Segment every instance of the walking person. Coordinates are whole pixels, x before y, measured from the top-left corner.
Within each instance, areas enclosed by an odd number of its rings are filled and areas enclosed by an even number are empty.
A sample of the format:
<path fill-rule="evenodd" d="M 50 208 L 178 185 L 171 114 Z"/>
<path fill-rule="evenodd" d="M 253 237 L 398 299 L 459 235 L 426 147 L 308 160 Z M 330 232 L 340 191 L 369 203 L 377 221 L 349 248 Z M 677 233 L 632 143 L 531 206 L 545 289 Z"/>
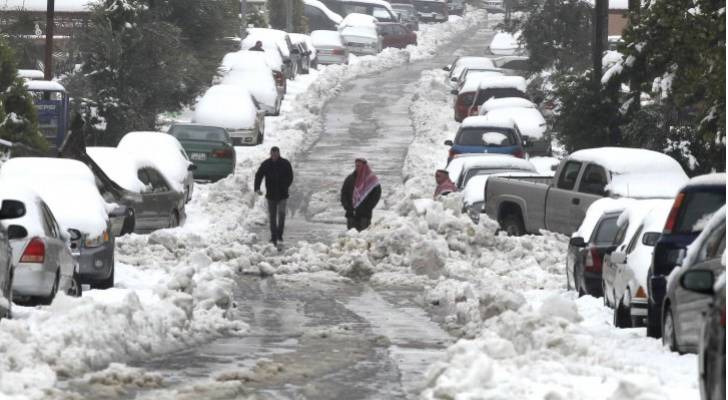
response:
<path fill-rule="evenodd" d="M 442 169 L 438 169 L 435 174 L 436 188 L 433 196 L 434 200 L 453 192 L 457 192 L 457 187 L 452 181 L 449 176 L 449 171 Z"/>
<path fill-rule="evenodd" d="M 264 50 L 262 41 L 256 41 L 255 45 L 247 50 L 251 51 L 256 51 L 263 52 Z"/>
<path fill-rule="evenodd" d="M 260 188 L 262 179 L 265 179 L 266 195 L 268 206 L 271 237 L 270 241 L 276 246 L 278 242 L 283 241 L 283 236 L 286 213 L 286 202 L 289 197 L 289 188 L 293 181 L 293 172 L 292 167 L 289 161 L 281 157 L 279 148 L 274 146 L 270 151 L 270 158 L 266 159 L 260 166 L 255 174 L 254 189 L 257 194 L 262 195 Z"/>
<path fill-rule="evenodd" d="M 341 203 L 346 212 L 347 225 L 347 229 L 355 228 L 358 232 L 365 229 L 371 224 L 372 212 L 379 201 L 381 196 L 381 186 L 378 177 L 373 173 L 366 160 L 358 157 L 355 161 L 355 169 L 344 181 L 341 191 Z"/>

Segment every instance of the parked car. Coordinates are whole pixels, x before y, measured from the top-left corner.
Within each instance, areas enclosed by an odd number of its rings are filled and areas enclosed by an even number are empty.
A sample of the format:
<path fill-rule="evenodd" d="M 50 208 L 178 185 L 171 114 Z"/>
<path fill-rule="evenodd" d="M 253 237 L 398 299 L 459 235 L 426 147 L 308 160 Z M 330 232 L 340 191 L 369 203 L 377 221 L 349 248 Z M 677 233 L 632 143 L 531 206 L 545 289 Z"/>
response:
<path fill-rule="evenodd" d="M 264 140 L 265 128 L 265 112 L 257 108 L 249 92 L 242 87 L 227 85 L 214 85 L 208 89 L 196 105 L 192 122 L 204 125 L 220 126 L 227 130 L 236 146 L 261 144 Z"/>
<path fill-rule="evenodd" d="M 280 115 L 280 111 L 283 95 L 278 89 L 271 71 L 265 65 L 249 63 L 246 67 L 240 68 L 236 66 L 219 79 L 217 83 L 225 85 L 238 86 L 248 91 L 257 104 L 257 107 L 264 111 L 265 115 L 276 116 Z"/>
<path fill-rule="evenodd" d="M 413 31 L 419 30 L 419 18 L 416 10 L 413 4 L 406 3 L 392 3 L 391 5 L 395 12 L 399 16 L 399 21 L 405 24 L 407 28 Z"/>
<path fill-rule="evenodd" d="M 12 286 L 14 302 L 22 304 L 50 304 L 59 290 L 74 296 L 81 296 L 82 290 L 78 265 L 71 254 L 70 241 L 81 239 L 80 232 L 73 230 L 69 232 L 62 231 L 49 207 L 34 191 L 17 183 L 12 185 L 3 185 L 0 189 L 0 198 L 24 203 L 25 213 L 20 217 L 3 219 L 2 223 L 9 233 L 13 259 L 13 275 Z"/>
<path fill-rule="evenodd" d="M 0 318 L 12 318 L 13 290 L 12 284 L 13 282 L 14 269 L 12 249 L 10 244 L 10 240 L 21 238 L 18 235 L 24 234 L 24 228 L 8 230 L 4 224 L 0 223 Z M 21 202 L 14 200 L 0 200 L 2 203 L 0 210 L 0 220 L 11 218 L 18 218 L 24 216 L 26 212 L 25 205 Z"/>
<path fill-rule="evenodd" d="M 725 386 L 726 382 L 725 331 L 725 317 L 726 305 L 725 301 L 726 277 L 725 270 L 715 279 L 708 280 L 684 278 L 682 284 L 685 289 L 703 293 L 713 296 L 711 301 L 702 326 L 698 352 L 699 380 L 702 400 L 718 400 L 726 398 Z M 706 274 L 703 272 L 690 272 L 690 274 Z M 714 283 L 709 289 L 710 283 Z"/>
<path fill-rule="evenodd" d="M 278 50 L 272 51 L 266 50 L 262 52 L 243 50 L 235 52 L 227 53 L 224 57 L 218 70 L 219 77 L 222 77 L 234 69 L 244 71 L 253 69 L 258 70 L 262 69 L 267 71 L 269 68 L 271 76 L 273 76 L 278 94 L 281 98 L 285 95 L 287 87 L 287 81 L 283 71 L 283 63 Z M 219 84 L 219 79 L 213 82 L 213 84 Z"/>
<path fill-rule="evenodd" d="M 562 160 L 553 179 L 547 178 L 497 178 L 489 179 L 485 194 L 485 209 L 488 216 L 499 222 L 501 229 L 514 235 L 522 235 L 526 233 L 537 233 L 542 229 L 570 235 L 580 226 L 590 205 L 595 201 L 604 197 L 651 198 L 673 198 L 678 189 L 689 179 L 677 161 L 662 153 L 641 149 L 604 147 L 577 151 Z"/>
<path fill-rule="evenodd" d="M 456 95 L 454 103 L 454 118 L 457 122 L 461 122 L 468 116 L 470 107 L 474 100 L 480 84 L 480 80 L 490 78 L 494 76 L 501 76 L 500 72 L 490 71 L 467 74 L 469 76 L 458 89 L 452 89 L 451 94 Z M 466 72 L 468 69 L 464 69 Z"/>
<path fill-rule="evenodd" d="M 425 22 L 445 22 L 448 20 L 449 14 L 448 6 L 445 0 L 414 0 L 413 2 L 418 14 L 419 20 Z"/>
<path fill-rule="evenodd" d="M 334 64 L 348 64 L 348 49 L 343 45 L 339 31 L 317 30 L 312 32 L 311 33 L 311 38 L 317 51 L 317 57 L 318 63 L 323 65 Z"/>
<path fill-rule="evenodd" d="M 116 199 L 127 207 L 134 218 L 130 220 L 127 230 L 137 233 L 148 233 L 158 229 L 174 227 L 183 225 L 186 219 L 185 202 L 185 193 L 177 190 L 151 162 L 117 148 L 109 147 L 88 147 L 86 151 L 88 155 L 99 168 L 114 182 L 124 189 L 137 195 L 135 197 L 127 196 Z M 109 192 L 104 192 L 107 197 Z"/>
<path fill-rule="evenodd" d="M 382 39 L 379 35 L 376 18 L 365 14 L 352 13 L 346 16 L 340 25 L 339 31 L 343 42 L 350 53 L 357 55 L 373 55 L 379 53 L 382 49 Z"/>
<path fill-rule="evenodd" d="M 297 48 L 293 44 L 289 36 L 285 31 L 267 28 L 247 28 L 247 36 L 241 41 L 241 50 L 247 50 L 255 46 L 256 42 L 261 41 L 266 52 L 275 53 L 277 50 L 280 54 L 283 62 L 283 71 L 287 79 L 294 79 L 298 72 L 297 69 L 299 53 Z"/>
<path fill-rule="evenodd" d="M 543 116 L 535 104 L 524 98 L 501 98 L 486 101 L 480 109 L 480 115 L 484 115 L 488 118 L 494 118 L 498 119 L 511 118 L 517 125 L 523 136 L 527 153 L 531 156 L 551 156 L 551 136 L 547 131 L 547 123 Z"/>
<path fill-rule="evenodd" d="M 725 204 L 726 180 L 726 173 L 705 175 L 693 178 L 677 193 L 672 210 L 665 223 L 662 234 L 655 247 L 651 266 L 648 272 L 648 308 L 647 335 L 653 337 L 660 337 L 662 324 L 662 306 L 666 289 L 666 278 L 676 266 L 679 253 L 689 245 L 699 235 L 706 220 L 717 210 Z"/>
<path fill-rule="evenodd" d="M 329 9 L 325 4 L 317 0 L 304 0 L 304 16 L 307 18 L 309 33 L 318 30 L 337 30 L 339 24 L 343 18 L 338 14 Z"/>
<path fill-rule="evenodd" d="M 453 87 L 459 91 L 464 85 L 468 80 L 477 81 L 480 77 L 493 76 L 500 76 L 504 75 L 502 70 L 498 69 L 477 67 L 465 67 L 460 73 L 458 77 L 454 76 L 449 80 L 453 83 Z M 458 93 L 452 92 L 451 94 L 455 95 Z"/>
<path fill-rule="evenodd" d="M 525 154 L 524 150 L 522 137 L 518 128 L 512 120 L 500 120 L 488 119 L 484 117 L 478 116 L 464 119 L 455 136 L 454 140 L 446 140 L 444 144 L 450 147 L 448 155 L 448 163 L 452 160 L 455 155 L 466 153 L 485 153 L 508 154 L 516 157 L 523 158 Z"/>
<path fill-rule="evenodd" d="M 398 20 L 395 12 L 389 2 L 381 0 L 323 0 L 323 3 L 331 10 L 337 13 L 345 18 L 352 13 L 364 14 L 375 17 L 380 22 L 394 22 Z"/>
<path fill-rule="evenodd" d="M 447 0 L 448 11 L 449 15 L 455 15 L 462 16 L 464 12 L 465 8 L 465 4 L 463 0 Z"/>
<path fill-rule="evenodd" d="M 583 222 L 571 237 L 567 251 L 566 264 L 567 290 L 575 290 L 579 296 L 590 295 L 594 297 L 603 297 L 602 275 L 605 256 L 615 249 L 614 241 L 618 227 L 616 222 L 627 204 L 621 199 L 604 198 L 594 202 L 589 208 Z"/>
<path fill-rule="evenodd" d="M 476 92 L 473 101 L 468 109 L 468 115 L 473 116 L 479 114 L 480 108 L 485 102 L 492 99 L 496 99 L 514 97 L 526 98 L 526 82 L 524 78 L 519 76 L 494 76 L 481 78 Z"/>
<path fill-rule="evenodd" d="M 644 326 L 647 312 L 646 278 L 652 252 L 670 208 L 672 201 L 664 198 L 664 200 L 648 200 L 636 201 L 628 205 L 618 221 L 618 228 L 614 242 L 616 249 L 605 257 L 602 279 L 605 303 L 613 308 L 613 324 L 619 328 L 626 328 Z"/>
<path fill-rule="evenodd" d="M 299 63 L 298 67 L 302 74 L 308 74 L 311 68 L 316 68 L 316 49 L 311 40 L 310 36 L 297 33 L 288 34 L 295 45 L 298 46 L 301 56 L 299 59 Z"/>
<path fill-rule="evenodd" d="M 10 159 L 0 169 L 0 182 L 4 185 L 12 185 L 25 182 L 33 182 L 35 191 L 47 205 L 57 220 L 62 232 L 73 230 L 80 232 L 80 238 L 70 242 L 71 252 L 78 265 L 81 283 L 90 284 L 92 288 L 106 289 L 114 286 L 114 261 L 115 237 L 112 227 L 112 218 L 117 207 L 105 201 L 97 188 L 95 177 L 89 168 L 81 162 L 68 159 L 27 157 Z"/>
<path fill-rule="evenodd" d="M 449 65 L 442 68 L 444 70 L 449 72 L 448 79 L 456 78 L 459 76 L 463 69 L 467 68 L 484 69 L 496 69 L 496 68 L 491 59 L 487 57 L 464 56 L 460 56 L 455 58 L 455 60 Z"/>
<path fill-rule="evenodd" d="M 172 186 L 174 190 L 184 193 L 187 203 L 191 199 L 194 189 L 194 178 L 193 173 L 196 168 L 189 158 L 180 142 L 174 137 L 162 132 L 142 131 L 130 132 L 123 136 L 117 146 L 121 150 L 146 160 L 160 172 Z"/>
<path fill-rule="evenodd" d="M 498 68 L 504 71 L 504 73 L 511 75 L 516 75 L 526 77 L 529 75 L 529 66 L 530 58 L 526 55 L 511 55 L 507 56 L 492 58 L 494 65 Z"/>
<path fill-rule="evenodd" d="M 463 197 L 463 212 L 467 214 L 475 224 L 479 223 L 480 217 L 483 212 L 484 198 L 484 189 L 488 179 L 492 177 L 503 176 L 533 176 L 535 173 L 516 169 L 512 170 L 504 169 L 499 172 L 493 172 L 486 175 L 476 175 L 469 178 L 462 189 Z"/>
<path fill-rule="evenodd" d="M 521 35 L 520 31 L 512 35 L 510 32 L 498 31 L 493 37 L 489 46 L 490 54 L 499 55 L 503 55 L 507 56 L 522 53 L 523 51 L 519 42 L 519 39 Z"/>
<path fill-rule="evenodd" d="M 184 123 L 174 123 L 167 132 L 176 138 L 182 145 L 192 161 L 197 167 L 194 171 L 194 179 L 216 181 L 234 173 L 236 162 L 236 153 L 230 136 L 224 128 L 212 126 Z"/>
<path fill-rule="evenodd" d="M 382 48 L 392 47 L 402 49 L 410 45 L 417 45 L 417 35 L 403 24 L 394 22 L 396 23 L 378 23 L 378 30 L 379 34 L 382 38 Z"/>
<path fill-rule="evenodd" d="M 712 300 L 711 296 L 716 277 L 725 272 L 724 258 L 726 239 L 726 211 L 723 205 L 706 224 L 698 237 L 680 254 L 685 254 L 680 266 L 669 276 L 666 294 L 662 309 L 662 338 L 663 344 L 669 347 L 672 351 L 697 353 L 700 340 L 701 329 L 703 325 L 703 315 L 708 312 Z"/>
<path fill-rule="evenodd" d="M 490 175 L 498 173 L 519 171 L 528 173 L 532 175 L 538 174 L 535 168 L 529 161 L 508 155 L 487 153 L 488 154 L 470 153 L 466 153 L 453 158 L 447 167 L 447 169 L 450 179 L 455 183 L 459 190 L 462 190 L 470 179 L 479 175 Z"/>

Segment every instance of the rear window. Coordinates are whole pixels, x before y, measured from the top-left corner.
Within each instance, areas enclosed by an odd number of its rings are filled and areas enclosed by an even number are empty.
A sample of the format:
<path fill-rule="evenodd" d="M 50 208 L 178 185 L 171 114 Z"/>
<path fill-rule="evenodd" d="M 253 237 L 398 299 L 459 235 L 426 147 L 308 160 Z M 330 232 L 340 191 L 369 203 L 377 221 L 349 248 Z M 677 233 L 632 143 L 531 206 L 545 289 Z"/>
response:
<path fill-rule="evenodd" d="M 466 105 L 472 104 L 473 99 L 474 97 L 474 93 L 472 92 L 468 92 L 463 94 L 459 95 L 459 103 L 462 104 L 468 104 Z"/>
<path fill-rule="evenodd" d="M 603 219 L 597 228 L 594 234 L 593 242 L 597 245 L 607 245 L 612 244 L 614 240 L 618 229 L 617 222 L 617 216 Z"/>
<path fill-rule="evenodd" d="M 170 134 L 180 140 L 218 141 L 225 142 L 229 141 L 228 136 L 224 129 L 214 127 L 198 126 L 181 126 L 173 126 L 170 130 Z"/>
<path fill-rule="evenodd" d="M 482 128 L 473 127 L 461 129 L 456 138 L 456 144 L 467 146 L 475 146 L 498 147 L 512 146 L 516 144 L 514 131 L 508 129 L 490 128 Z"/>
<path fill-rule="evenodd" d="M 517 97 L 526 98 L 525 94 L 517 89 L 511 88 L 491 88 L 493 89 L 481 90 L 478 91 L 478 96 L 476 102 L 477 105 L 481 105 L 490 99 L 495 98 L 500 98 Z"/>
<path fill-rule="evenodd" d="M 687 192 L 675 226 L 674 233 L 693 233 L 700 232 L 717 210 L 725 204 L 725 193 L 722 189 L 715 191 L 701 191 Z"/>

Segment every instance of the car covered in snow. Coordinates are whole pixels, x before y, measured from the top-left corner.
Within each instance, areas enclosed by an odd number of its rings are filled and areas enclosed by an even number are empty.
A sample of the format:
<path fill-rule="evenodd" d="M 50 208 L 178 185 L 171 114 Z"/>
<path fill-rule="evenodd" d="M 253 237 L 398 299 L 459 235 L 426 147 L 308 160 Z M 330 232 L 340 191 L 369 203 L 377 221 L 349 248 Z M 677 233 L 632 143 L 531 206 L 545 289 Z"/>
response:
<path fill-rule="evenodd" d="M 265 65 L 257 63 L 248 63 L 240 66 L 236 66 L 226 73 L 219 79 L 218 83 L 224 85 L 239 86 L 247 90 L 257 103 L 260 109 L 264 111 L 266 115 L 273 116 L 278 116 L 280 113 L 280 109 L 283 97 L 283 93 L 278 89 L 273 75 L 269 69 Z"/>
<path fill-rule="evenodd" d="M 317 30 L 337 30 L 339 24 L 343 18 L 338 14 L 332 11 L 323 3 L 318 0 L 304 0 L 304 15 L 307 19 L 309 32 Z"/>
<path fill-rule="evenodd" d="M 674 201 L 673 208 L 666 221 L 660 237 L 656 245 L 648 275 L 648 308 L 647 335 L 653 337 L 660 337 L 662 324 L 662 305 L 666 289 L 666 278 L 673 270 L 677 264 L 679 254 L 699 236 L 705 224 L 716 210 L 726 204 L 726 177 L 725 172 L 694 177 L 681 188 Z"/>
<path fill-rule="evenodd" d="M 481 106 L 487 101 L 494 99 L 517 97 L 526 98 L 526 82 L 524 78 L 519 76 L 492 76 L 479 79 L 478 89 L 473 97 L 473 101 L 468 108 L 468 115 L 473 116 L 479 114 Z"/>
<path fill-rule="evenodd" d="M 417 34 L 410 30 L 402 23 L 393 22 L 391 23 L 378 23 L 378 30 L 379 34 L 382 38 L 382 47 L 385 48 L 390 47 L 402 49 L 410 45 L 417 45 Z"/>
<path fill-rule="evenodd" d="M 174 189 L 180 184 L 174 185 L 157 169 L 156 164 L 147 159 L 114 147 L 88 147 L 86 151 L 88 155 L 99 168 L 114 182 L 126 191 L 136 194 L 135 197 L 123 197 L 115 200 L 126 206 L 133 218 L 128 219 L 128 225 L 124 230 L 139 233 L 149 233 L 158 229 L 169 228 L 183 225 L 186 218 L 186 212 L 185 207 L 186 197 L 183 191 Z M 108 192 L 103 193 L 109 197 Z"/>
<path fill-rule="evenodd" d="M 236 161 L 236 153 L 230 136 L 224 128 L 219 127 L 186 123 L 174 123 L 167 132 L 176 138 L 182 145 L 196 167 L 194 174 L 195 179 L 216 181 L 234 173 Z"/>
<path fill-rule="evenodd" d="M 666 296 L 663 302 L 662 329 L 662 338 L 663 344 L 669 347 L 672 351 L 697 353 L 701 335 L 704 315 L 708 312 L 712 299 L 713 290 L 717 277 L 725 272 L 726 218 L 726 210 L 724 205 L 704 224 L 704 228 L 699 236 L 689 245 L 679 266 L 671 274 L 668 280 Z"/>
<path fill-rule="evenodd" d="M 322 30 L 317 30 L 312 32 L 311 33 L 311 39 L 317 51 L 317 63 L 324 65 L 333 64 L 348 64 L 348 48 L 343 44 L 341 36 L 338 31 Z"/>
<path fill-rule="evenodd" d="M 181 143 L 174 137 L 165 133 L 152 131 L 130 132 L 123 136 L 117 146 L 120 150 L 133 154 L 154 166 L 163 174 L 174 190 L 184 193 L 187 202 L 191 199 L 194 188 L 194 179 L 193 172 L 196 167 L 190 160 Z"/>
<path fill-rule="evenodd" d="M 513 55 L 522 52 L 522 50 L 519 42 L 520 32 L 513 34 L 499 30 L 493 37 L 489 46 L 490 52 L 495 55 Z"/>
<path fill-rule="evenodd" d="M 580 226 L 590 205 L 595 201 L 604 197 L 655 198 L 672 199 L 688 178 L 679 163 L 665 154 L 643 149 L 606 147 L 576 151 L 562 161 L 553 179 L 541 178 L 491 178 L 486 189 L 485 207 L 486 213 L 500 224 L 502 229 L 515 235 L 538 232 L 542 229 L 570 235 Z"/>
<path fill-rule="evenodd" d="M 18 183 L 5 184 L 0 187 L 0 199 L 11 200 L 24 204 L 25 213 L 15 218 L 4 218 L 2 223 L 9 233 L 13 259 L 13 301 L 22 304 L 50 304 L 59 291 L 68 293 L 69 295 L 80 296 L 82 291 L 78 264 L 72 255 L 70 247 L 71 240 L 79 240 L 82 234 L 74 229 L 68 232 L 62 230 L 55 217 L 48 206 L 35 191 Z"/>
<path fill-rule="evenodd" d="M 311 68 L 316 68 L 316 50 L 310 36 L 298 33 L 290 33 L 289 35 L 294 45 L 298 47 L 301 56 L 298 59 L 298 69 L 301 74 L 308 74 Z"/>
<path fill-rule="evenodd" d="M 418 14 L 419 20 L 423 22 L 447 22 L 449 15 L 449 8 L 446 0 L 413 0 L 412 3 L 413 3 Z"/>
<path fill-rule="evenodd" d="M 525 154 L 521 133 L 515 123 L 509 119 L 497 120 L 479 116 L 474 117 L 469 117 L 464 120 L 457 131 L 453 140 L 447 140 L 443 143 L 450 148 L 448 154 L 448 164 L 457 154 L 472 153 L 485 153 L 506 154 L 521 158 L 524 158 Z"/>
<path fill-rule="evenodd" d="M 474 100 L 482 79 L 489 79 L 495 76 L 502 76 L 501 72 L 494 70 L 485 70 L 477 71 L 477 70 L 471 73 L 468 73 L 466 78 L 461 82 L 453 82 L 458 88 L 452 89 L 451 94 L 456 96 L 453 104 L 455 121 L 462 122 L 469 114 L 470 107 Z M 464 73 L 471 70 L 467 68 L 463 70 Z"/>
<path fill-rule="evenodd" d="M 448 172 L 450 179 L 455 183 L 459 190 L 463 189 L 471 178 L 480 175 L 490 175 L 499 173 L 519 171 L 529 173 L 530 176 L 538 174 L 535 168 L 529 161 L 508 155 L 487 153 L 488 154 L 466 153 L 453 158 L 446 168 Z"/>
<path fill-rule="evenodd" d="M 453 90 L 450 94 L 456 95 L 468 80 L 477 81 L 480 77 L 495 76 L 499 76 L 504 75 L 503 70 L 496 68 L 472 67 L 467 67 L 462 69 L 458 76 L 453 76 L 450 80 L 452 83 L 454 88 L 457 92 Z M 476 85 L 475 89 L 477 89 Z"/>
<path fill-rule="evenodd" d="M 275 52 L 266 50 L 262 52 L 243 50 L 228 53 L 224 56 L 218 71 L 218 75 L 213 83 L 215 84 L 219 83 L 219 79 L 230 71 L 234 69 L 246 71 L 252 69 L 270 69 L 270 74 L 273 76 L 278 93 L 281 97 L 286 93 L 287 85 L 287 81 L 283 71 L 283 65 L 280 53 L 276 50 Z"/>
<path fill-rule="evenodd" d="M 551 156 L 551 138 L 547 131 L 547 122 L 535 104 L 526 99 L 517 97 L 515 98 L 506 98 L 492 99 L 485 102 L 479 111 L 480 115 L 484 115 L 488 118 L 494 118 L 499 119 L 510 118 L 515 122 L 522 134 L 524 139 L 527 153 L 531 156 Z"/>
<path fill-rule="evenodd" d="M 378 22 L 394 22 L 398 20 L 396 13 L 389 2 L 382 0 L 321 0 L 332 11 L 344 17 L 345 20 L 351 13 L 364 14 L 374 17 Z"/>
<path fill-rule="evenodd" d="M 205 125 L 220 126 L 227 130 L 236 146 L 243 145 L 254 145 L 263 143 L 265 128 L 264 111 L 258 109 L 251 94 L 243 87 L 223 84 L 211 86 L 198 101 L 195 107 L 192 122 Z"/>
<path fill-rule="evenodd" d="M 476 69 L 497 69 L 491 59 L 487 57 L 473 56 L 459 56 L 454 59 L 452 63 L 444 67 L 443 70 L 448 71 L 448 79 L 456 78 L 459 76 L 463 69 L 467 68 Z"/>
<path fill-rule="evenodd" d="M 0 181 L 2 185 L 12 185 L 19 182 L 33 182 L 35 191 L 49 207 L 63 232 L 67 232 L 72 229 L 80 232 L 81 237 L 70 242 L 72 254 L 78 264 L 81 282 L 89 284 L 93 287 L 103 289 L 114 287 L 114 261 L 115 239 L 110 215 L 114 213 L 117 207 L 105 201 L 97 187 L 94 175 L 86 165 L 79 161 L 67 159 L 25 157 L 8 160 L 0 169 Z"/>
<path fill-rule="evenodd" d="M 350 53 L 357 55 L 373 55 L 379 53 L 382 49 L 382 38 L 379 34 L 377 26 L 377 20 L 369 15 L 353 13 L 346 16 L 340 25 L 339 30 L 342 40 Z"/>
<path fill-rule="evenodd" d="M 0 223 L 0 318 L 12 318 L 12 303 L 13 299 L 12 286 L 14 270 L 12 249 L 10 245 L 10 240 L 18 238 L 17 235 L 24 235 L 24 229 L 15 229 L 8 231 L 4 224 Z M 22 202 L 13 200 L 4 200 L 0 199 L 2 206 L 0 209 L 0 220 L 11 218 L 16 218 L 24 216 L 26 211 L 25 206 Z"/>
<path fill-rule="evenodd" d="M 618 219 L 618 227 L 613 244 L 617 248 L 605 257 L 602 275 L 603 288 L 605 303 L 613 309 L 613 322 L 616 327 L 625 328 L 643 326 L 647 315 L 647 308 L 646 279 L 652 253 L 673 201 L 667 199 L 659 200 L 644 200 L 636 201 L 628 205 Z"/>
<path fill-rule="evenodd" d="M 241 50 L 248 50 L 254 47 L 259 40 L 262 44 L 265 52 L 274 54 L 279 51 L 283 64 L 283 71 L 287 79 L 293 79 L 298 72 L 297 68 L 299 53 L 298 49 L 294 46 L 287 32 L 281 30 L 268 28 L 248 28 L 246 37 L 241 41 Z"/>

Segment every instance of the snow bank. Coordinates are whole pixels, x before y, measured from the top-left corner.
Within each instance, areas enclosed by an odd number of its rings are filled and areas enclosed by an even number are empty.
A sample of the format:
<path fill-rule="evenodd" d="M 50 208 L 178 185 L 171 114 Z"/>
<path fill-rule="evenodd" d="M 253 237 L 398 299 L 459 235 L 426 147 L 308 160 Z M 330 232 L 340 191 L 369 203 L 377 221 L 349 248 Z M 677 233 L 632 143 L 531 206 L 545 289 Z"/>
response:
<path fill-rule="evenodd" d="M 129 132 L 123 137 L 116 147 L 122 151 L 134 155 L 144 163 L 152 165 L 163 175 L 176 191 L 181 192 L 185 191 L 184 185 L 189 173 L 188 167 L 192 164 L 188 159 L 184 150 L 180 143 L 174 136 L 160 132 L 148 132 L 141 131 L 137 132 Z"/>

